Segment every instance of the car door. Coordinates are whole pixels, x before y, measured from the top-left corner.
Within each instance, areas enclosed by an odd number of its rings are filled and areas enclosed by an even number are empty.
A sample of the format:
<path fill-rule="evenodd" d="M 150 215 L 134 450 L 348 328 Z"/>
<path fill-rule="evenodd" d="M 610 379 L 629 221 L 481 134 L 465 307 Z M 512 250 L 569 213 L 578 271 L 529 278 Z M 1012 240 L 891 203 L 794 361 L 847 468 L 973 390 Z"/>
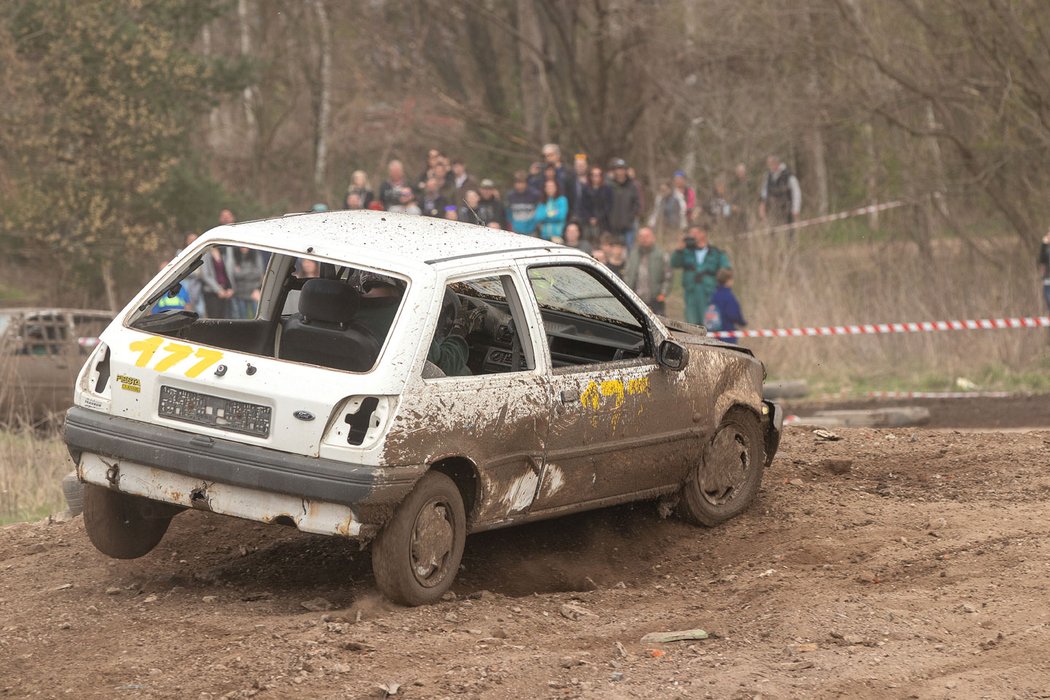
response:
<path fill-rule="evenodd" d="M 636 302 L 601 269 L 584 263 L 528 265 L 526 273 L 533 299 L 546 331 L 552 398 L 552 407 L 540 489 L 532 511 L 571 508 L 578 504 L 615 500 L 626 495 L 659 490 L 681 482 L 688 462 L 689 441 L 696 441 L 691 416 L 680 408 L 690 404 L 680 395 L 685 385 L 675 373 L 660 367 L 655 358 L 655 343 L 646 315 Z"/>
<path fill-rule="evenodd" d="M 443 289 L 444 301 L 431 312 L 435 318 L 424 350 L 428 356 L 420 375 L 406 392 L 397 439 L 398 455 L 388 454 L 391 463 L 432 463 L 451 458 L 467 458 L 476 465 L 480 480 L 471 525 L 484 525 L 526 515 L 533 504 L 542 471 L 543 450 L 549 422 L 549 384 L 536 359 L 534 320 L 524 315 L 514 269 L 453 276 Z M 464 318 L 474 304 L 486 304 L 485 322 L 469 331 L 452 329 L 451 316 Z M 460 308 L 455 312 L 449 310 L 452 294 Z"/>

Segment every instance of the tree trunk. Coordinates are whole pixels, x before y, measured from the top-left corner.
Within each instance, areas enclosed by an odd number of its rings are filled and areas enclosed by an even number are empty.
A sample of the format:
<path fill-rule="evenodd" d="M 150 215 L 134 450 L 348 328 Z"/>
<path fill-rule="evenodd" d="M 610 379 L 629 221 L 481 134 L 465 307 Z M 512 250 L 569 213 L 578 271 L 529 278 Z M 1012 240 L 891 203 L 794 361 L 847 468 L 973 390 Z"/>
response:
<path fill-rule="evenodd" d="M 314 170 L 313 177 L 315 195 L 322 199 L 326 199 L 325 184 L 327 157 L 331 84 L 331 35 L 328 15 L 324 0 L 312 0 L 312 7 L 318 21 L 319 43 L 318 85 L 315 100 Z"/>
<path fill-rule="evenodd" d="M 878 204 L 877 179 L 878 165 L 874 134 L 874 128 L 871 121 L 865 121 L 862 127 L 862 135 L 865 151 L 865 180 L 868 204 L 872 206 Z M 868 216 L 869 227 L 873 230 L 879 230 L 879 211 L 872 211 Z"/>
<path fill-rule="evenodd" d="M 521 98 L 524 130 L 533 144 L 541 144 L 547 142 L 549 138 L 547 119 L 547 100 L 549 93 L 546 83 L 546 69 L 542 55 L 535 50 L 544 45 L 543 32 L 534 0 L 517 0 L 517 13 L 522 41 L 519 42 L 518 49 L 521 68 Z"/>
<path fill-rule="evenodd" d="M 114 278 L 112 264 L 108 259 L 103 259 L 100 263 L 100 272 L 102 279 L 108 307 L 113 313 L 117 313 L 121 307 L 118 299 L 115 279 Z"/>
<path fill-rule="evenodd" d="M 255 87 L 250 85 L 244 88 L 242 92 L 242 102 L 246 126 L 246 132 L 249 142 L 253 144 L 256 142 L 258 130 L 255 109 Z M 237 12 L 239 32 L 239 47 L 241 57 L 247 59 L 251 54 L 251 47 L 250 30 L 248 22 L 249 11 L 248 6 L 248 0 L 237 0 Z"/>
<path fill-rule="evenodd" d="M 817 53 L 814 41 L 807 42 L 808 54 L 806 93 L 809 103 L 815 107 L 815 113 L 810 118 L 810 123 L 804 135 L 812 176 L 807 179 L 813 190 L 811 194 L 816 206 L 816 215 L 826 215 L 829 210 L 829 190 L 826 157 L 826 148 L 821 124 L 823 120 L 820 116 L 823 110 L 819 106 L 822 100 L 821 83 L 818 65 L 820 58 Z M 801 15 L 804 35 L 813 36 L 813 23 L 809 11 L 804 11 Z"/>

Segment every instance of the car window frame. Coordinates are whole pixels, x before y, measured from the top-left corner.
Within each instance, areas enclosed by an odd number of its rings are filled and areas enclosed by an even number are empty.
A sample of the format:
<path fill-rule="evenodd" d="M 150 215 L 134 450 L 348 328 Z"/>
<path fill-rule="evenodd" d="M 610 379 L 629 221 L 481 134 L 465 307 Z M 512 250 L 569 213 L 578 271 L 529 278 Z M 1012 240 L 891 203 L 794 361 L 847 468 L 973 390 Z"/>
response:
<path fill-rule="evenodd" d="M 542 347 L 537 345 L 536 332 L 542 333 L 543 326 L 536 327 L 537 315 L 527 306 L 529 299 L 535 308 L 535 302 L 531 295 L 531 284 L 524 295 L 522 285 L 527 283 L 522 279 L 519 268 L 513 264 L 497 266 L 489 269 L 450 273 L 435 285 L 434 294 L 438 297 L 436 309 L 424 327 L 420 352 L 422 356 L 422 362 L 417 363 L 419 371 L 415 372 L 417 379 L 423 382 L 424 386 L 443 386 L 454 380 L 471 382 L 480 380 L 491 381 L 495 378 L 516 378 L 545 376 L 549 370 L 550 361 L 546 348 L 546 335 L 542 334 L 544 341 Z M 492 276 L 509 279 L 511 293 L 507 293 L 507 303 L 527 361 L 532 363 L 531 369 L 524 370 L 455 376 L 425 377 L 420 373 L 427 361 L 430 344 L 437 330 L 440 302 L 446 288 L 453 283 Z"/>
<path fill-rule="evenodd" d="M 575 372 L 592 371 L 596 367 L 625 367 L 634 365 L 659 364 L 656 358 L 657 338 L 652 320 L 642 306 L 623 289 L 612 272 L 596 263 L 592 265 L 580 259 L 560 260 L 545 259 L 536 261 L 522 261 L 522 270 L 530 301 L 543 332 L 543 354 L 546 358 L 547 369 L 552 375 L 570 374 Z M 639 322 L 646 344 L 644 352 L 636 358 L 631 358 L 560 367 L 554 367 L 543 321 L 542 310 L 528 273 L 530 269 L 542 267 L 572 267 L 580 269 L 598 280 L 631 314 Z M 568 313 L 562 310 L 557 313 Z"/>

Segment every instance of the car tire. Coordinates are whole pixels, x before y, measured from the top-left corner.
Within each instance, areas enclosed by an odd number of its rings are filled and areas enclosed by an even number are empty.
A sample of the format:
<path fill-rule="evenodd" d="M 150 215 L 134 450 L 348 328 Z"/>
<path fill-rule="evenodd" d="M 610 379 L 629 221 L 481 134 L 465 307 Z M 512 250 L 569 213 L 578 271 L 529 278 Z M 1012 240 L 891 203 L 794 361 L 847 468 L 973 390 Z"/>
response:
<path fill-rule="evenodd" d="M 735 407 L 728 411 L 713 435 L 704 445 L 701 458 L 691 471 L 679 498 L 679 511 L 686 520 L 702 526 L 713 527 L 740 514 L 752 503 L 759 489 L 765 464 L 764 443 L 760 420 L 753 412 L 740 407 Z"/>
<path fill-rule="evenodd" d="M 443 473 L 431 471 L 424 475 L 396 509 L 393 516 L 381 530 L 372 545 L 372 566 L 378 590 L 393 602 L 410 606 L 436 603 L 450 587 L 458 571 L 465 547 L 466 516 L 462 497 L 454 482 Z"/>
<path fill-rule="evenodd" d="M 84 484 L 83 500 L 85 529 L 92 544 L 103 553 L 116 559 L 134 559 L 149 553 L 162 539 L 177 508 L 143 498 L 115 491 L 93 484 Z"/>

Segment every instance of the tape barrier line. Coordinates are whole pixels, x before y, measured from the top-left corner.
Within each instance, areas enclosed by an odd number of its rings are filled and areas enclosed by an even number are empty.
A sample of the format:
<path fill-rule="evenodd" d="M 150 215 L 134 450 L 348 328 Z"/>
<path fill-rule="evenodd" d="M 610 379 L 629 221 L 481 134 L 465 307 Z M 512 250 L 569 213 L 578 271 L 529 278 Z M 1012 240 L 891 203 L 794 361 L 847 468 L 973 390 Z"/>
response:
<path fill-rule="evenodd" d="M 790 231 L 854 217 L 862 216 L 910 205 L 914 202 L 899 200 L 894 201 L 870 205 L 787 224 L 783 224 L 767 228 L 756 228 L 740 235 L 744 237 L 763 234 L 773 234 Z"/>
<path fill-rule="evenodd" d="M 1010 398 L 1017 395 L 1010 392 L 980 391 L 958 392 L 933 392 L 911 391 L 873 391 L 866 394 L 867 398 L 886 399 L 964 399 L 987 398 Z"/>
<path fill-rule="evenodd" d="M 945 331 L 976 330 L 1018 329 L 1050 327 L 1050 315 L 1049 316 L 1023 317 L 969 320 L 934 321 L 810 327 L 725 331 L 713 332 L 709 334 L 718 338 L 768 338 L 861 335 Z"/>

